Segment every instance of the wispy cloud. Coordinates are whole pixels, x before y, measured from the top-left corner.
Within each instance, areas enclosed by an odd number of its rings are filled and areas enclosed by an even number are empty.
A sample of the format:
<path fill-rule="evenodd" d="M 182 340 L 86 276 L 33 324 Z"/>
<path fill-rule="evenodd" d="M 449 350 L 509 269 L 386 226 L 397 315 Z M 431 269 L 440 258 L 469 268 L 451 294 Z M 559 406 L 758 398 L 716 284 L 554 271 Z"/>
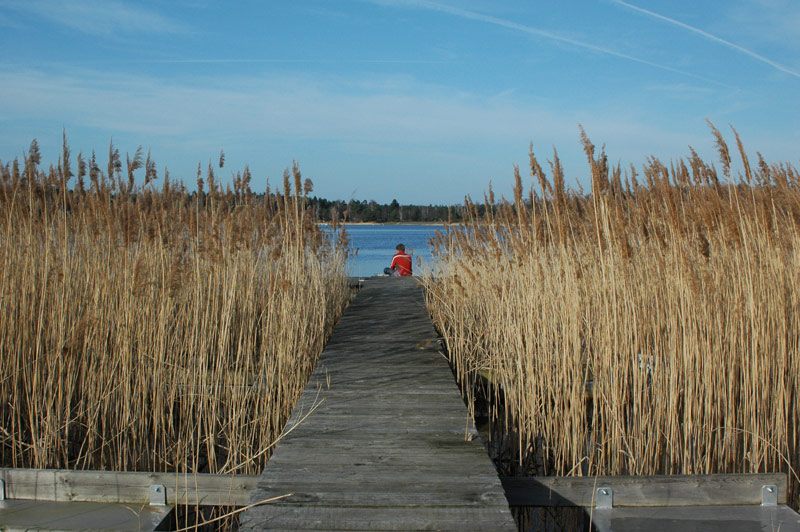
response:
<path fill-rule="evenodd" d="M 663 97 L 668 97 L 677 100 L 682 100 L 688 102 L 693 102 L 700 98 L 708 98 L 713 96 L 714 92 L 710 87 L 684 83 L 675 83 L 671 84 L 657 83 L 645 85 L 644 89 Z"/>
<path fill-rule="evenodd" d="M 260 75 L 180 80 L 75 69 L 61 76 L 31 70 L 4 73 L 0 93 L 0 160 L 13 157 L 26 147 L 31 138 L 66 127 L 68 135 L 79 129 L 106 142 L 111 135 L 123 147 L 145 142 L 161 165 L 166 164 L 177 178 L 190 180 L 199 157 L 225 146 L 230 168 L 237 168 L 234 151 L 240 154 L 241 164 L 250 163 L 255 175 L 263 175 L 274 161 L 300 160 L 306 173 L 327 184 L 317 189 L 329 197 L 345 197 L 335 184 L 346 174 L 347 187 L 359 187 L 359 194 L 380 199 L 387 182 L 409 182 L 408 190 L 427 190 L 426 201 L 456 201 L 465 194 L 479 195 L 490 178 L 510 175 L 513 158 L 523 157 L 529 140 L 542 144 L 575 145 L 577 116 L 565 115 L 548 105 L 515 100 L 509 95 L 495 102 L 469 93 L 455 94 L 446 87 L 433 87 L 406 77 L 386 76 L 352 79 L 348 76 Z M 36 122 L 38 129 L 23 138 L 12 124 Z M 74 152 L 103 146 L 73 142 Z M 449 189 L 440 183 L 454 175 L 461 176 Z M 428 187 L 439 187 L 439 200 Z M 57 154 L 57 144 L 46 149 Z M 382 149 L 386 157 L 375 156 Z M 578 157 L 582 169 L 585 157 Z"/>
<path fill-rule="evenodd" d="M 449 91 L 394 76 L 351 80 L 345 77 L 322 78 L 302 75 L 238 77 L 215 81 L 208 79 L 181 82 L 87 70 L 60 75 L 30 71 L 4 73 L 5 80 L 0 92 L 0 112 L 10 120 L 25 117 L 47 119 L 54 117 L 67 123 L 81 123 L 113 131 L 182 136 L 208 130 L 209 126 L 263 136 L 294 138 L 379 139 L 386 142 L 433 142 L 444 138 L 479 141 L 487 138 L 504 139 L 525 138 L 530 130 L 527 122 L 514 119 L 522 112 L 516 102 L 499 102 L 489 106 L 480 98 L 467 94 L 455 96 Z M 543 117 L 543 109 L 534 108 L 529 114 Z M 575 121 L 567 121 L 566 129 L 572 135 Z M 551 126 L 557 121 L 553 114 Z"/>
<path fill-rule="evenodd" d="M 795 0 L 746 0 L 741 3 L 733 3 L 728 9 L 728 15 L 733 23 L 737 24 L 738 31 L 751 38 L 779 45 L 783 48 L 791 48 L 796 53 L 800 48 L 800 34 L 797 30 L 800 25 L 800 4 Z"/>
<path fill-rule="evenodd" d="M 223 143 L 220 138 L 234 138 L 239 146 L 267 140 L 301 146 L 307 143 L 362 143 L 404 147 L 410 152 L 425 147 L 453 147 L 457 152 L 467 145 L 481 153 L 501 148 L 512 152 L 532 139 L 537 146 L 557 145 L 562 156 L 575 152 L 571 158 L 580 169 L 585 159 L 577 142 L 576 123 L 583 123 L 589 131 L 621 150 L 623 158 L 636 153 L 650 153 L 660 145 L 685 146 L 685 134 L 660 131 L 649 114 L 641 124 L 636 111 L 616 106 L 571 105 L 567 110 L 547 101 L 538 101 L 506 91 L 488 98 L 468 93 L 455 94 L 447 87 L 433 86 L 408 77 L 386 76 L 352 79 L 346 76 L 274 75 L 238 76 L 222 80 L 203 78 L 181 81 L 86 70 L 57 75 L 34 71 L 7 72 L 0 93 L 0 114 L 8 123 L 26 120 L 57 123 L 55 128 L 85 126 L 116 136 L 126 132 L 132 138 L 164 139 L 171 143 Z M 504 164 L 511 160 L 506 154 L 496 159 Z"/>
<path fill-rule="evenodd" d="M 359 59 L 343 60 L 303 59 L 281 58 L 189 58 L 185 59 L 169 59 L 155 60 L 149 59 L 140 61 L 146 63 L 175 64 L 236 64 L 240 63 L 244 64 L 251 63 L 304 63 L 319 64 L 323 63 L 338 64 L 346 63 L 357 64 L 441 64 L 452 63 L 452 61 L 428 60 L 406 59 Z"/>
<path fill-rule="evenodd" d="M 796 77 L 800 78 L 800 73 L 786 67 L 753 51 L 695 27 L 677 20 L 643 8 L 631 4 L 622 0 L 612 0 L 614 3 L 646 15 L 679 27 L 704 37 L 708 39 L 745 54 L 778 70 Z"/>
<path fill-rule="evenodd" d="M 107 36 L 116 34 L 147 33 L 185 33 L 189 30 L 183 23 L 166 17 L 155 11 L 138 5 L 120 0 L 75 0 L 68 2 L 57 0 L 10 0 L 2 3 L 3 8 L 28 14 L 45 19 L 52 23 L 93 35 Z"/>
<path fill-rule="evenodd" d="M 440 12 L 466 19 L 474 20 L 514 30 L 545 39 L 570 45 L 582 49 L 631 61 L 725 87 L 732 88 L 714 80 L 672 67 L 618 51 L 613 49 L 572 38 L 553 32 L 501 18 L 436 2 L 425 0 L 364 0 L 368 2 L 386 6 L 418 8 Z"/>

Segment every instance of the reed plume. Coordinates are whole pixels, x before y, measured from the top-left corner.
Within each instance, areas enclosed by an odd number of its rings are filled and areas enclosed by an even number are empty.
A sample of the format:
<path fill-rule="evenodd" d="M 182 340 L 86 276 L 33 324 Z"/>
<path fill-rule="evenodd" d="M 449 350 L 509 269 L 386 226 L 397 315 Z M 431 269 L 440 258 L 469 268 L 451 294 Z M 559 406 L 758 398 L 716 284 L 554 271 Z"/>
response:
<path fill-rule="evenodd" d="M 126 159 L 127 180 L 122 181 L 120 152 L 111 142 L 106 173 L 99 170 L 94 153 L 88 162 L 78 157 L 79 180 L 88 172 L 91 188 L 65 186 L 72 172 L 65 137 L 56 184 L 39 166 L 38 142 L 33 141 L 17 178 L 4 170 L 0 186 L 0 378 L 0 461 L 4 467 L 60 468 L 257 474 L 262 468 L 327 338 L 350 297 L 341 249 L 319 231 L 302 195 L 292 194 L 281 201 L 253 194 L 248 184 L 235 195 L 222 192 L 209 164 L 208 189 L 189 195 L 183 184 L 164 173 L 162 187 L 147 186 L 159 177 L 154 160 L 139 149 Z M 143 186 L 135 185 L 138 170 L 144 170 Z"/>
<path fill-rule="evenodd" d="M 687 474 L 788 471 L 792 479 L 792 498 L 797 507 L 800 365 L 800 191 L 793 165 L 760 163 L 755 178 L 739 135 L 734 132 L 745 172 L 732 176 L 730 153 L 721 133 L 711 125 L 726 182 L 692 150 L 688 160 L 666 165 L 652 156 L 639 173 L 610 167 L 603 149 L 598 152 L 582 129 L 581 136 L 593 184 L 589 194 L 565 189 L 559 160 L 554 152 L 552 185 L 531 151 L 529 168 L 542 196 L 532 190 L 526 202 L 515 171 L 514 203 L 499 202 L 484 219 L 471 214 L 465 225 L 449 227 L 435 239 L 435 268 L 424 277 L 429 308 L 466 394 L 472 399 L 477 390 L 492 390 L 495 458 L 506 474 L 563 475 Z"/>

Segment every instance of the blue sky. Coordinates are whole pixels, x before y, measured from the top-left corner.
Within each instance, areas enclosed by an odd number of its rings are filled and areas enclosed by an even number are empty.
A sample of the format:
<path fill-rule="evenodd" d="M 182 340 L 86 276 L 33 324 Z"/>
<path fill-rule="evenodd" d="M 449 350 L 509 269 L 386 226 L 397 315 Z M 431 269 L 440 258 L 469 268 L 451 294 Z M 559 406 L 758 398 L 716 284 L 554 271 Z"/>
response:
<path fill-rule="evenodd" d="M 123 153 L 149 148 L 158 165 L 193 189 L 197 164 L 217 159 L 221 148 L 227 154 L 222 180 L 249 163 L 256 191 L 279 182 L 284 169 L 297 159 L 304 176 L 314 180 L 314 194 L 333 199 L 397 200 L 403 203 L 460 203 L 466 194 L 480 199 L 490 182 L 497 193 L 508 196 L 516 163 L 526 176 L 529 142 L 542 162 L 551 158 L 555 146 L 564 163 L 569 184 L 588 186 L 588 168 L 579 143 L 579 123 L 597 146 L 604 144 L 611 161 L 640 166 L 650 154 L 667 161 L 688 155 L 688 145 L 715 162 L 717 158 L 705 119 L 710 118 L 732 142 L 729 124 L 738 130 L 750 155 L 798 165 L 800 155 L 800 3 L 795 0 L 595 0 L 535 1 L 313 0 L 252 2 L 91 0 L 0 0 L 0 159 L 6 162 L 23 153 L 33 138 L 38 138 L 45 162 L 57 162 L 63 128 L 74 154 L 95 150 L 104 169 L 110 138 Z"/>

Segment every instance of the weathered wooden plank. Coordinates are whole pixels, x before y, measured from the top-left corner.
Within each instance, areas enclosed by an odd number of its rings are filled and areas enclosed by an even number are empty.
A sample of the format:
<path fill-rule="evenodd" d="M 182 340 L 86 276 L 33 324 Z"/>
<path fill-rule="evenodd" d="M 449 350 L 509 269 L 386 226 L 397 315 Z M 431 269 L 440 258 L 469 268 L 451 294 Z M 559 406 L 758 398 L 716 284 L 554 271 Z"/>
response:
<path fill-rule="evenodd" d="M 277 468 L 271 476 L 263 476 L 257 485 L 261 487 L 268 485 L 290 486 L 289 491 L 295 491 L 294 486 L 308 486 L 306 476 L 313 473 L 313 489 L 323 486 L 335 489 L 336 483 L 363 491 L 378 490 L 408 491 L 416 493 L 422 488 L 434 490 L 442 489 L 454 494 L 461 492 L 469 492 L 491 486 L 493 490 L 495 477 L 489 471 L 468 473 L 460 475 L 444 467 L 432 468 L 397 467 L 392 465 L 382 465 L 366 464 L 362 466 L 343 464 L 336 468 L 326 468 L 314 465 L 300 466 L 294 469 L 290 467 Z M 294 472 L 295 480 L 284 478 Z M 500 496 L 506 496 L 500 491 Z"/>
<path fill-rule="evenodd" d="M 416 474 L 408 473 L 398 474 L 396 479 L 389 476 L 375 476 L 373 480 L 365 481 L 358 473 L 344 474 L 338 479 L 331 476 L 324 476 L 310 484 L 301 480 L 291 481 L 273 480 L 265 479 L 259 486 L 259 492 L 266 492 L 265 499 L 288 494 L 313 493 L 322 494 L 318 500 L 350 501 L 346 504 L 356 504 L 360 500 L 362 506 L 382 506 L 392 503 L 403 494 L 407 500 L 403 505 L 472 505 L 490 500 L 507 505 L 503 492 L 497 492 L 490 477 L 477 475 L 464 478 L 453 476 L 449 478 L 438 478 L 434 481 L 427 481 L 424 472 L 417 470 Z M 418 496 L 421 491 L 432 497 L 426 500 Z M 302 468 L 301 473 L 309 474 L 311 468 Z M 458 480 L 470 484 L 457 484 Z M 290 497 L 289 502 L 293 501 L 295 497 Z"/>
<path fill-rule="evenodd" d="M 454 405 L 446 402 L 433 400 L 425 402 L 419 402 L 412 413 L 408 413 L 408 405 L 377 399 L 367 405 L 364 399 L 350 399 L 335 401 L 322 400 L 315 402 L 305 403 L 299 407 L 304 412 L 309 412 L 313 407 L 317 413 L 326 412 L 326 417 L 316 416 L 307 418 L 304 422 L 310 424 L 317 422 L 324 422 L 330 419 L 372 419 L 390 421 L 399 419 L 420 424 L 435 424 L 446 419 L 451 418 L 454 407 L 459 406 L 459 410 L 463 409 L 463 405 Z M 458 412 L 466 424 L 467 414 L 466 410 Z"/>
<path fill-rule="evenodd" d="M 400 431 L 412 433 L 417 432 L 426 432 L 426 428 L 437 429 L 442 425 L 436 422 L 454 421 L 446 416 L 434 416 L 402 415 L 398 414 L 394 416 L 377 414 L 373 416 L 363 415 L 323 417 L 320 412 L 315 418 L 306 420 L 293 430 L 295 438 L 304 433 L 314 433 L 329 430 L 350 431 L 373 431 L 379 433 L 390 433 L 394 431 Z M 465 416 L 454 423 L 449 423 L 443 428 L 450 428 L 454 434 L 461 434 L 463 441 L 469 433 L 466 428 L 470 420 Z"/>
<path fill-rule="evenodd" d="M 691 506 L 716 505 L 759 505 L 762 499 L 761 488 L 765 485 L 778 485 L 778 503 L 786 503 L 788 482 L 785 473 L 770 474 L 746 474 L 641 476 L 567 477 L 505 477 L 501 479 L 507 497 L 511 506 L 575 506 L 594 507 L 597 487 L 612 487 L 614 506 Z"/>
<path fill-rule="evenodd" d="M 375 441 L 375 436 L 380 434 L 380 425 L 370 426 L 364 424 L 338 428 L 333 426 L 313 431 L 308 430 L 304 431 L 298 430 L 292 433 L 290 438 L 286 438 L 279 444 L 284 447 L 300 447 L 308 444 L 307 440 L 313 440 L 352 451 L 366 446 L 375 446 L 380 447 L 388 442 L 411 441 L 408 447 L 412 449 L 418 446 L 434 446 L 449 449 L 458 449 L 464 447 L 463 443 L 477 439 L 477 434 L 472 428 L 459 430 L 437 431 L 433 434 L 408 427 L 401 430 L 395 427 L 392 433 L 387 435 L 379 441 Z"/>
<path fill-rule="evenodd" d="M 458 508 L 481 508 L 507 506 L 505 498 L 492 487 L 483 491 L 476 487 L 455 492 L 441 485 L 435 485 L 433 490 L 429 484 L 421 484 L 418 489 L 425 490 L 429 500 L 436 501 L 426 505 L 420 500 L 419 493 L 412 490 L 406 485 L 396 484 L 386 485 L 387 490 L 380 491 L 381 484 L 360 485 L 356 482 L 340 484 L 337 488 L 333 483 L 320 484 L 315 491 L 301 485 L 288 485 L 270 489 L 262 487 L 259 492 L 264 494 L 265 499 L 288 496 L 281 500 L 282 506 L 297 505 L 308 509 L 309 514 L 321 507 L 337 506 L 381 510 L 388 507 L 397 508 L 445 507 Z M 264 513 L 275 513 L 274 508 Z"/>
<path fill-rule="evenodd" d="M 256 488 L 259 476 L 231 475 L 187 475 L 170 473 L 84 471 L 32 469 L 0 469 L 0 476 L 5 484 L 7 499 L 23 499 L 47 501 L 73 501 L 142 504 L 149 503 L 151 485 L 160 484 L 166 487 L 168 504 L 213 505 L 248 505 L 251 492 Z"/>
<path fill-rule="evenodd" d="M 650 532 L 748 532 L 756 531 L 771 532 L 800 532 L 800 516 L 785 505 L 774 507 L 748 506 L 653 507 L 646 508 L 642 507 L 615 508 L 608 510 L 593 510 L 591 517 L 593 528 L 599 532 L 639 532 L 643 530 Z"/>
<path fill-rule="evenodd" d="M 413 390 L 409 390 L 408 385 L 402 386 L 384 386 L 378 392 L 371 390 L 369 386 L 353 387 L 347 387 L 340 384 L 334 389 L 320 388 L 317 395 L 307 394 L 301 397 L 302 403 L 298 403 L 299 406 L 310 406 L 319 401 L 336 402 L 357 401 L 366 397 L 373 398 L 377 401 L 387 402 L 401 400 L 419 401 L 423 397 L 427 400 L 447 403 L 453 400 L 454 390 L 427 382 L 425 386 L 416 386 Z"/>
<path fill-rule="evenodd" d="M 465 427 L 460 430 L 454 428 L 449 431 L 449 435 L 452 441 L 448 441 L 444 438 L 430 438 L 424 428 L 410 424 L 389 424 L 376 421 L 366 421 L 360 422 L 344 421 L 338 425 L 332 422 L 323 424 L 309 425 L 297 429 L 291 434 L 293 443 L 297 445 L 314 439 L 316 434 L 320 441 L 336 438 L 348 438 L 351 448 L 357 448 L 373 442 L 383 434 L 391 433 L 390 441 L 398 442 L 399 440 L 420 438 L 426 444 L 444 448 L 458 447 L 462 444 L 475 440 L 477 435 Z M 438 436 L 446 433 L 438 431 Z M 436 427 L 430 427 L 433 431 Z M 289 441 L 288 437 L 283 441 Z"/>
<path fill-rule="evenodd" d="M 65 502 L 6 500 L 0 502 L 0 529 L 7 532 L 38 530 L 78 530 L 136 532 L 153 531 L 171 510 L 171 506 L 158 507 L 150 506 L 95 503 L 89 502 Z"/>
<path fill-rule="evenodd" d="M 358 467 L 369 466 L 377 468 L 385 467 L 399 469 L 417 469 L 424 468 L 429 471 L 438 471 L 437 467 L 444 469 L 449 469 L 474 465 L 474 454 L 455 448 L 449 453 L 449 461 L 443 465 L 439 454 L 430 453 L 424 446 L 418 446 L 413 449 L 406 448 L 399 452 L 395 452 L 388 446 L 384 445 L 379 448 L 374 447 L 364 450 L 357 455 L 352 455 L 345 452 L 341 452 L 343 448 L 339 441 L 336 446 L 312 454 L 302 453 L 294 454 L 282 453 L 274 455 L 269 464 L 269 471 L 284 474 L 284 469 L 289 470 L 313 466 L 321 472 L 344 467 Z"/>
<path fill-rule="evenodd" d="M 497 475 L 475 430 L 446 359 L 438 351 L 440 345 L 424 306 L 421 292 L 412 279 L 386 279 L 367 282 L 340 322 L 292 414 L 285 433 L 263 474 L 253 498 L 293 494 L 279 502 L 247 511 L 242 519 L 242 530 L 516 530 Z"/>
<path fill-rule="evenodd" d="M 474 532 L 487 530 L 485 523 L 497 523 L 493 531 L 516 530 L 502 525 L 508 518 L 508 510 L 499 508 L 429 507 L 396 508 L 328 507 L 314 507 L 311 513 L 307 507 L 299 506 L 270 505 L 270 509 L 275 510 L 268 516 L 260 516 L 247 523 L 248 528 L 254 530 L 356 530 L 360 531 L 367 530 L 402 531 L 425 530 Z"/>
<path fill-rule="evenodd" d="M 359 386 L 346 387 L 340 383 L 334 388 L 329 388 L 325 379 L 316 386 L 312 380 L 306 386 L 311 390 L 317 390 L 333 399 L 357 396 L 366 394 L 378 398 L 404 397 L 411 399 L 423 395 L 432 397 L 441 396 L 447 397 L 452 395 L 453 391 L 449 384 L 446 388 L 430 378 L 414 384 L 412 389 L 408 383 L 391 380 L 377 390 L 373 390 L 369 383 L 363 383 Z"/>
<path fill-rule="evenodd" d="M 422 353 L 409 350 L 400 350 L 390 358 L 383 361 L 366 355 L 357 361 L 346 361 L 333 359 L 330 355 L 325 359 L 314 378 L 324 377 L 326 383 L 328 378 L 339 377 L 344 382 L 352 382 L 366 376 L 382 376 L 386 378 L 387 384 L 397 384 L 398 379 L 401 383 L 418 380 L 423 383 L 427 381 L 426 371 L 447 366 L 446 359 L 437 354 L 425 353 L 431 359 L 425 360 L 419 357 L 409 358 Z M 380 360 L 382 364 L 395 362 L 395 364 L 390 373 L 384 373 L 366 364 L 373 364 Z M 432 375 L 428 378 L 443 382 L 446 380 L 444 375 Z M 455 382 L 449 382 L 448 387 L 456 387 Z M 346 356 L 340 353 L 336 356 Z M 420 364 L 414 364 L 418 359 Z M 410 373 L 404 373 L 406 369 Z"/>
<path fill-rule="evenodd" d="M 485 492 L 489 489 L 495 489 L 493 482 L 494 478 L 488 473 L 481 473 L 461 475 L 441 469 L 433 471 L 419 469 L 415 471 L 410 469 L 394 471 L 388 469 L 367 465 L 348 469 L 342 468 L 338 475 L 333 470 L 324 471 L 313 466 L 301 467 L 294 471 L 294 478 L 284 478 L 290 471 L 286 468 L 271 477 L 262 477 L 258 484 L 259 489 L 280 490 L 293 493 L 299 490 L 314 491 L 328 490 L 337 495 L 337 491 L 345 489 L 362 493 L 394 493 L 407 492 L 413 494 L 418 498 L 419 491 L 434 493 L 446 492 L 456 497 L 460 494 L 472 494 L 476 492 Z M 497 492 L 498 500 L 505 497 L 502 492 Z M 313 473 L 313 482 L 309 482 L 308 477 Z M 435 503 L 429 501 L 422 501 L 427 505 Z M 368 501 L 371 506 L 373 501 Z"/>
<path fill-rule="evenodd" d="M 351 375 L 346 374 L 347 368 L 340 370 L 332 370 L 324 374 L 316 376 L 308 382 L 312 389 L 338 389 L 342 387 L 356 390 L 365 388 L 370 389 L 379 386 L 387 390 L 395 389 L 401 390 L 410 386 L 420 386 L 420 392 L 430 391 L 436 388 L 457 389 L 454 385 L 443 377 L 426 377 L 423 383 L 414 382 L 423 379 L 424 372 L 420 372 L 416 378 L 406 378 L 398 375 L 374 374 L 362 371 Z M 431 366 L 428 371 L 437 371 L 444 368 L 437 366 Z"/>

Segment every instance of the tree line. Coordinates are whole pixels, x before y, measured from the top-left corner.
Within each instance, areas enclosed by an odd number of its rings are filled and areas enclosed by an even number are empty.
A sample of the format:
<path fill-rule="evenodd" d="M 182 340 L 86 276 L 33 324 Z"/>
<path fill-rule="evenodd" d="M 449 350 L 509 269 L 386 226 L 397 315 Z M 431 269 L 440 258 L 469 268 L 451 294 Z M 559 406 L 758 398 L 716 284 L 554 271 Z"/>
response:
<path fill-rule="evenodd" d="M 385 204 L 378 203 L 373 200 L 368 201 L 352 199 L 346 202 L 342 200 L 332 200 L 316 197 L 309 197 L 307 201 L 309 206 L 314 212 L 319 221 L 330 222 L 335 217 L 351 222 L 395 223 L 412 222 L 419 222 L 438 223 L 445 222 L 458 223 L 464 220 L 464 205 L 425 205 L 401 204 L 394 198 L 391 203 Z"/>

